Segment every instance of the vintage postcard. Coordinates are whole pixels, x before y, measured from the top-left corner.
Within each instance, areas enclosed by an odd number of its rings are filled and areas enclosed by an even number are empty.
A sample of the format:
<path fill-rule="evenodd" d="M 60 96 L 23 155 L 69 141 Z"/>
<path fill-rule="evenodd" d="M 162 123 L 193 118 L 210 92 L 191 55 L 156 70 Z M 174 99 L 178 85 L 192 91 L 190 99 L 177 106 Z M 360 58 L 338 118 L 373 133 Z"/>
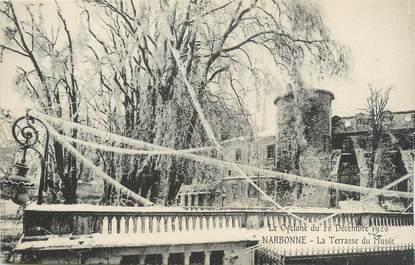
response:
<path fill-rule="evenodd" d="M 409 0 L 9 0 L 0 0 L 0 207 L 0 264 L 242 265 L 351 265 L 414 265 L 414 226 L 413 203 L 415 144 L 415 2 Z"/>

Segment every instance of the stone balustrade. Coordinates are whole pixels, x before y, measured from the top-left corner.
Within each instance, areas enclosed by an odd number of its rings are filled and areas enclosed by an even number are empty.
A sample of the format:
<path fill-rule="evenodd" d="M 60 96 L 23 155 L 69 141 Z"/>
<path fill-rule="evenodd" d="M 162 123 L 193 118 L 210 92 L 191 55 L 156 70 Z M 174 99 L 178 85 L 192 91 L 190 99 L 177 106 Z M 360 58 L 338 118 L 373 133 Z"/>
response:
<path fill-rule="evenodd" d="M 97 233 L 102 234 L 125 234 L 175 232 L 198 231 L 230 229 L 257 229 L 278 227 L 282 225 L 289 226 L 301 226 L 301 221 L 288 214 L 281 211 L 264 208 L 258 209 L 222 209 L 218 210 L 210 208 L 192 207 L 185 208 L 175 207 L 122 207 L 82 205 L 32 205 L 27 207 L 24 212 L 23 228 L 25 236 L 24 240 L 29 240 L 33 237 L 48 237 L 52 235 L 85 235 Z M 413 225 L 413 214 L 397 213 L 369 213 L 365 212 L 355 213 L 340 212 L 336 215 L 322 222 L 321 219 L 336 213 L 336 209 L 324 209 L 313 210 L 303 209 L 293 213 L 311 223 L 320 223 L 325 226 L 332 226 L 339 225 L 343 227 L 352 226 L 408 226 Z"/>

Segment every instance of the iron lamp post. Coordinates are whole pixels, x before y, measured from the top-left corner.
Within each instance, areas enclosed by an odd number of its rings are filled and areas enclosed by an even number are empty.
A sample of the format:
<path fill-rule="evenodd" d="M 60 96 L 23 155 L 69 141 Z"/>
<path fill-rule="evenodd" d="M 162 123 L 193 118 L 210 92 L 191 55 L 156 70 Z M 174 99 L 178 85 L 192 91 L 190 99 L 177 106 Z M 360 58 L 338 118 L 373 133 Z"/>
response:
<path fill-rule="evenodd" d="M 19 144 L 23 151 L 23 153 L 21 161 L 15 164 L 15 170 L 14 174 L 6 178 L 4 182 L 5 190 L 8 190 L 9 195 L 16 204 L 23 205 L 30 200 L 30 196 L 34 188 L 34 184 L 31 178 L 27 177 L 28 167 L 26 164 L 26 157 L 28 149 L 36 152 L 40 159 L 41 168 L 39 185 L 38 189 L 37 204 L 43 204 L 43 191 L 47 189 L 47 166 L 48 156 L 49 134 L 47 128 L 43 122 L 27 113 L 26 115 L 16 120 L 12 127 L 12 134 L 17 143 Z M 40 144 L 38 125 L 42 126 L 45 134 L 44 149 L 43 154 L 34 147 Z"/>

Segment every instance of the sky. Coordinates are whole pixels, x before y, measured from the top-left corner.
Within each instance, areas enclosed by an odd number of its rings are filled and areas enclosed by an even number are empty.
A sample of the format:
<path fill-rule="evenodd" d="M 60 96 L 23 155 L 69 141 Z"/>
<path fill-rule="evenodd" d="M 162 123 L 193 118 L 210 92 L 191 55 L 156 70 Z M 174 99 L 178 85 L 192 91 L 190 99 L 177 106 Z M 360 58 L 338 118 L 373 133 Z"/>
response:
<path fill-rule="evenodd" d="M 368 95 L 368 84 L 375 88 L 392 86 L 391 96 L 389 104 L 391 110 L 415 110 L 415 0 L 350 0 L 346 1 L 320 0 L 323 11 L 323 15 L 332 33 L 332 37 L 348 46 L 351 52 L 351 72 L 347 79 L 339 80 L 332 80 L 321 86 L 334 92 L 336 98 L 333 104 L 333 113 L 344 115 L 349 115 L 353 114 L 365 105 L 365 100 Z"/>
<path fill-rule="evenodd" d="M 338 0 L 317 0 L 322 10 L 322 15 L 332 34 L 332 38 L 340 42 L 349 48 L 351 57 L 350 71 L 346 77 L 340 78 L 332 78 L 322 81 L 310 81 L 308 85 L 315 88 L 323 88 L 331 91 L 336 95 L 333 104 L 333 114 L 343 116 L 355 114 L 365 106 L 365 101 L 369 91 L 368 84 L 375 88 L 393 87 L 389 104 L 390 110 L 394 111 L 415 109 L 415 53 L 414 49 L 415 45 L 415 0 L 350 0 L 346 1 Z M 25 64 L 21 57 L 6 55 L 0 66 L 0 107 L 13 110 L 14 113 L 19 114 L 26 108 L 31 106 L 28 100 L 16 93 L 13 88 L 16 65 Z M 267 95 L 264 99 L 266 110 L 263 122 L 263 130 L 272 129 L 275 113 L 275 109 L 272 102 L 273 95 Z"/>

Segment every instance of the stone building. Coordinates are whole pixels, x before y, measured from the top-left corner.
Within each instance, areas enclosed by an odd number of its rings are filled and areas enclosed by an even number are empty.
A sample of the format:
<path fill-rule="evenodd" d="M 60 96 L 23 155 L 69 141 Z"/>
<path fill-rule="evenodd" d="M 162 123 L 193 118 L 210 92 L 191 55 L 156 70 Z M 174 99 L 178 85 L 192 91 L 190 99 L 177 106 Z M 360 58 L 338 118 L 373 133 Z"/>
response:
<path fill-rule="evenodd" d="M 334 96 L 331 92 L 321 89 L 304 89 L 295 94 L 291 92 L 278 97 L 274 100 L 276 116 L 276 131 L 267 131 L 252 137 L 242 137 L 226 140 L 222 142 L 224 150 L 222 159 L 275 171 L 285 172 L 303 176 L 354 185 L 366 186 L 368 181 L 368 168 L 367 164 L 368 154 L 368 119 L 363 112 L 347 117 L 333 116 L 331 106 Z M 385 124 L 389 133 L 393 139 L 393 148 L 384 155 L 389 163 L 383 163 L 377 167 L 380 177 L 375 187 L 382 188 L 400 178 L 407 178 L 393 188 L 404 191 L 412 191 L 412 184 L 413 164 L 415 153 L 415 110 L 399 112 L 387 112 Z M 337 206 L 339 201 L 348 200 L 359 200 L 361 195 L 350 192 L 338 192 L 327 189 L 292 183 L 259 173 L 250 176 L 252 180 L 278 202 L 285 205 L 330 207 Z M 267 205 L 260 197 L 254 188 L 249 184 L 234 170 L 226 169 L 218 177 L 221 182 L 219 193 L 217 188 L 211 191 L 204 189 L 203 193 L 217 198 L 201 205 L 208 206 L 220 205 L 233 206 Z M 198 206 L 197 199 L 188 199 L 186 204 L 184 198 L 186 193 L 198 197 L 197 193 L 189 191 L 191 187 L 184 184 L 178 195 L 182 197 L 177 205 Z"/>

